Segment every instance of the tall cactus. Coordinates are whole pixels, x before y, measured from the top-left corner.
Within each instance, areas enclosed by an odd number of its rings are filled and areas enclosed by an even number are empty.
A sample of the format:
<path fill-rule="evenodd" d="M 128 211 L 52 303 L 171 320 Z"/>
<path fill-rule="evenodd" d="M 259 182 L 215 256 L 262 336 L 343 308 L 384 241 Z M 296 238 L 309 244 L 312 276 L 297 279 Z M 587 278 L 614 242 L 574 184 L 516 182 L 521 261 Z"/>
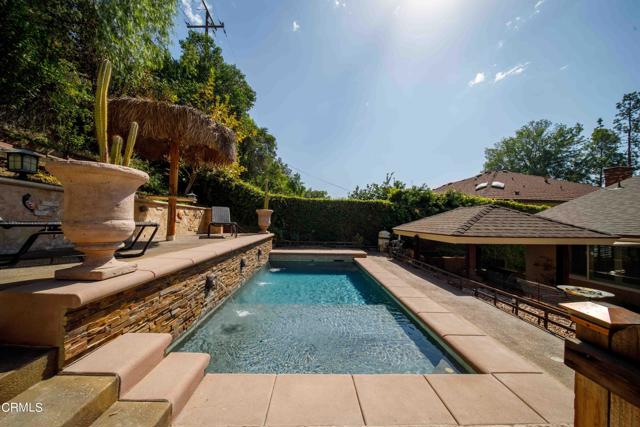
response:
<path fill-rule="evenodd" d="M 118 135 L 114 135 L 112 139 L 112 144 L 110 158 L 110 163 L 117 165 L 122 165 L 122 152 L 123 138 Z"/>
<path fill-rule="evenodd" d="M 122 163 L 123 166 L 129 166 L 133 153 L 134 146 L 136 141 L 138 130 L 138 123 L 134 121 L 135 122 L 131 122 L 124 155 Z"/>
<path fill-rule="evenodd" d="M 108 142 L 107 137 L 108 115 L 108 102 L 107 98 L 112 66 L 109 60 L 105 59 L 100 65 L 98 73 L 94 114 L 97 140 L 99 147 L 100 162 L 109 162 Z"/>
<path fill-rule="evenodd" d="M 263 205 L 263 209 L 269 209 L 270 194 L 269 193 L 269 183 L 268 178 L 265 178 L 264 198 Z"/>

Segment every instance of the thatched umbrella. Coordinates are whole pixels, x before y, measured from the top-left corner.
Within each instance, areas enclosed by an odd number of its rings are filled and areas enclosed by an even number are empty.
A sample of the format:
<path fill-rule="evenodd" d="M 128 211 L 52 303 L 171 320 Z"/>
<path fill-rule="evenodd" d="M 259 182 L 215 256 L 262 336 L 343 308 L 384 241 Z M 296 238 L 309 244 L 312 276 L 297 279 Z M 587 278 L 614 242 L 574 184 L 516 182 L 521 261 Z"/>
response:
<path fill-rule="evenodd" d="M 236 160 L 236 142 L 234 133 L 226 127 L 214 121 L 207 115 L 191 107 L 137 98 L 122 97 L 109 100 L 109 135 L 127 135 L 131 121 L 138 122 L 139 128 L 135 149 L 142 157 L 152 160 L 158 160 L 168 157 L 170 161 L 169 194 L 169 206 L 167 230 L 167 240 L 173 240 L 175 236 L 176 212 L 178 189 L 178 170 L 180 157 L 186 163 L 193 166 L 229 164 Z"/>

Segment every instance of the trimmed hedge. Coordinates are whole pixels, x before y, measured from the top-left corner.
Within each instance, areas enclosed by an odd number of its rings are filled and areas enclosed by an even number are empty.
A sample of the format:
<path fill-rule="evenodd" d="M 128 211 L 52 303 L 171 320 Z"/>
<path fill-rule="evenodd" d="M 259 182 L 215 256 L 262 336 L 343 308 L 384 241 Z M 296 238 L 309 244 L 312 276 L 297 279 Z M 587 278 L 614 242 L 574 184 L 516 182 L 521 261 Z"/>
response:
<path fill-rule="evenodd" d="M 391 201 L 377 200 L 331 199 L 312 199 L 282 195 L 272 195 L 269 206 L 273 211 L 271 231 L 280 239 L 299 241 L 352 242 L 376 245 L 379 230 L 389 230 L 396 225 L 463 206 L 468 206 L 491 203 L 527 212 L 533 213 L 543 210 L 545 206 L 529 205 L 508 201 L 500 201 L 452 192 L 441 194 L 423 190 L 407 190 L 393 196 Z M 210 173 L 198 179 L 194 189 L 199 198 L 200 203 L 210 206 L 227 206 L 231 208 L 232 219 L 238 222 L 243 231 L 258 231 L 256 209 L 262 208 L 264 196 L 263 191 L 249 184 L 226 176 L 220 173 Z"/>

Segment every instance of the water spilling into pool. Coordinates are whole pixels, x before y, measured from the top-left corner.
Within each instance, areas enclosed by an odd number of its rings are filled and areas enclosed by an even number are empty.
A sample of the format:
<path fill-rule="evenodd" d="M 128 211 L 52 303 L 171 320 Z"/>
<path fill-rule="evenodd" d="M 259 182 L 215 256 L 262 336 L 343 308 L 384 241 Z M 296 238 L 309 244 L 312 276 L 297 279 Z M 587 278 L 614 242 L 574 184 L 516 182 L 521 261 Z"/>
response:
<path fill-rule="evenodd" d="M 373 280 L 352 263 L 270 262 L 173 350 L 211 353 L 209 372 L 280 373 L 456 373 L 464 371 L 446 352 L 414 323 L 397 303 Z"/>

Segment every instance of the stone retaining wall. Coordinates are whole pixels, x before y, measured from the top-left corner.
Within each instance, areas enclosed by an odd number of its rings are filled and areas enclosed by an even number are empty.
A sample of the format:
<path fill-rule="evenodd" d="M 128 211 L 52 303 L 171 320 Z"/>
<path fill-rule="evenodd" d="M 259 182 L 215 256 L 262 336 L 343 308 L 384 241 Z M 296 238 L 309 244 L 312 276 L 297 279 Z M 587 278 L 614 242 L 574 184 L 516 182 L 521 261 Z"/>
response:
<path fill-rule="evenodd" d="M 183 333 L 199 319 L 214 308 L 249 278 L 268 261 L 273 242 L 268 240 L 219 257 L 172 275 L 152 281 L 141 286 L 102 299 L 66 313 L 64 344 L 65 365 L 110 340 L 124 333 L 131 332 L 162 332 L 171 333 L 175 339 Z M 242 259 L 245 263 L 244 269 L 240 267 Z M 207 287 L 207 277 L 212 285 Z"/>

